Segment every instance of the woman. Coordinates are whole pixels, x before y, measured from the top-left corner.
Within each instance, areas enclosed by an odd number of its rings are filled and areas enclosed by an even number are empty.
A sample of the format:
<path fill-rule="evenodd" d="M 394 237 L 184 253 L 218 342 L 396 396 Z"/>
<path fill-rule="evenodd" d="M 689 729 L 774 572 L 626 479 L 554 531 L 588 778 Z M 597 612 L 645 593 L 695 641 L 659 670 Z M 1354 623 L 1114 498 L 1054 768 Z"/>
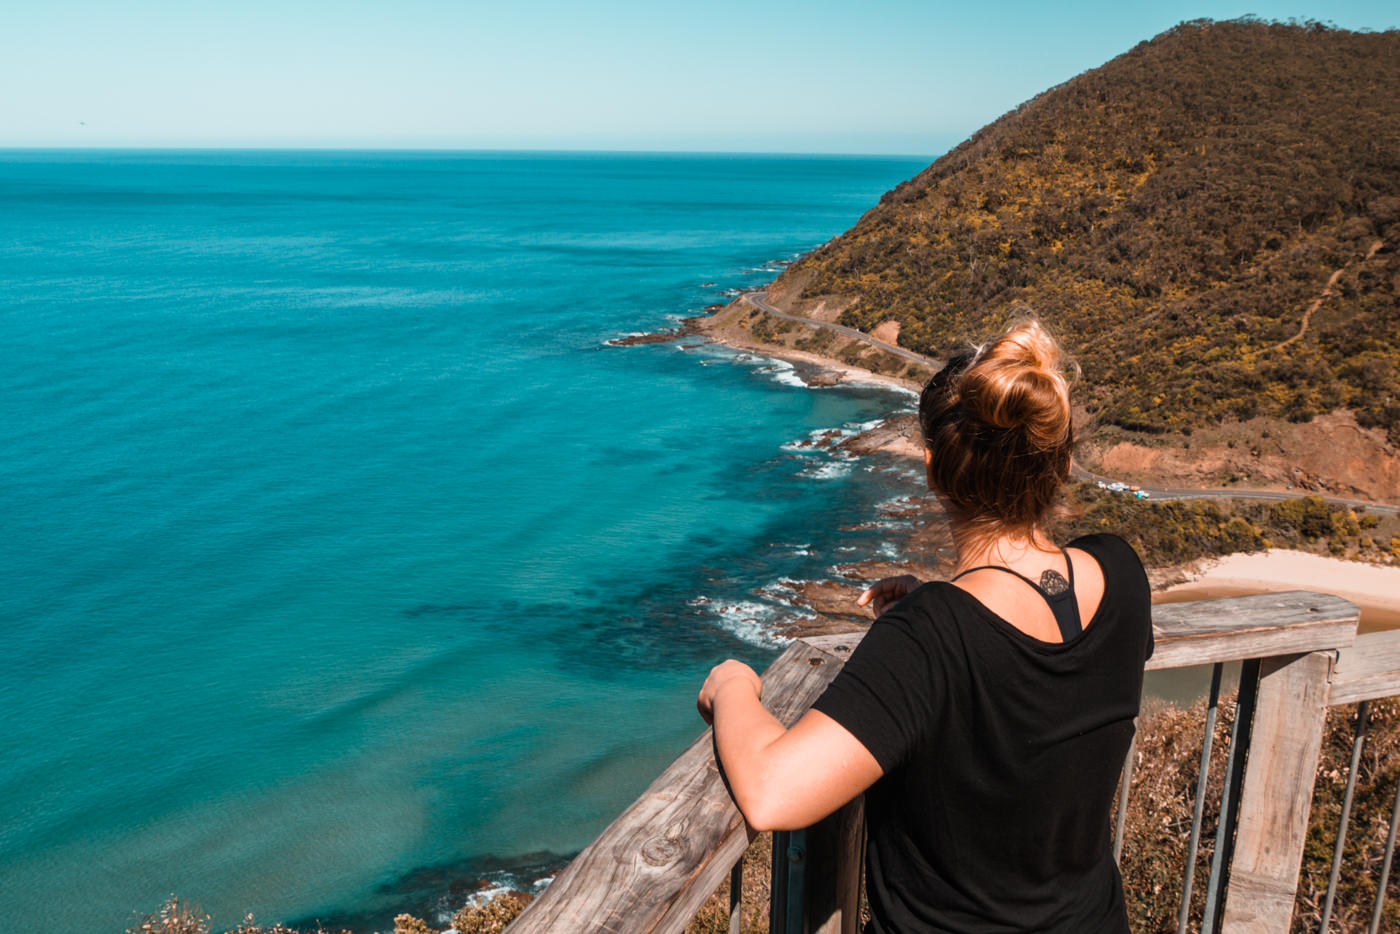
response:
<path fill-rule="evenodd" d="M 864 791 L 868 832 L 866 881 L 875 932 L 1127 932 L 1121 882 L 1110 844 L 1109 813 L 1119 771 L 1133 734 L 1144 664 L 1152 649 L 1148 582 L 1135 552 L 1115 535 L 1090 535 L 1058 547 L 1043 527 L 1070 468 L 1073 441 L 1068 387 L 1058 346 L 1038 322 L 1016 323 L 998 341 L 952 360 L 924 389 L 919 406 L 928 484 L 948 513 L 958 557 L 951 580 L 924 584 L 909 576 L 880 581 L 859 597 L 860 605 L 872 604 L 877 618 L 836 680 L 792 729 L 784 729 L 760 704 L 761 681 L 751 668 L 731 659 L 713 669 L 699 694 L 698 709 L 714 726 L 718 752 L 738 806 L 755 830 L 808 827 Z"/>

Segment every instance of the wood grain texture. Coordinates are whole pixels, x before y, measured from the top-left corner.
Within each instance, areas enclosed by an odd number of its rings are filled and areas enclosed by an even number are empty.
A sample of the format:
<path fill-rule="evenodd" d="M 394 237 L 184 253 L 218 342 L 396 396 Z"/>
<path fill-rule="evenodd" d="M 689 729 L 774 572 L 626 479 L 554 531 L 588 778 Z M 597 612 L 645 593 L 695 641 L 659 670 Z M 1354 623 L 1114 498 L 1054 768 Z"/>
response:
<path fill-rule="evenodd" d="M 1285 934 L 1289 931 L 1327 705 L 1333 653 L 1315 652 L 1301 655 L 1267 658 L 1261 664 L 1259 691 L 1245 773 L 1227 892 L 1222 930 L 1237 934 Z"/>
<path fill-rule="evenodd" d="M 617 934 L 681 932 L 704 901 L 717 889 L 750 842 L 751 834 L 729 794 L 714 757 L 712 731 L 706 730 L 645 792 L 566 867 L 540 897 L 528 907 L 510 927 L 511 934 L 534 932 L 606 932 Z M 836 674 L 845 659 L 802 643 L 794 643 L 764 672 L 764 704 L 785 726 L 795 722 Z"/>
<path fill-rule="evenodd" d="M 1360 613 L 1356 605 L 1333 595 L 1295 591 L 1153 606 L 1153 620 L 1156 648 L 1146 667 L 1153 670 L 1339 648 L 1353 644 Z"/>
<path fill-rule="evenodd" d="M 1334 668 L 1329 704 L 1334 706 L 1390 696 L 1400 692 L 1400 629 L 1358 635 L 1354 644 L 1341 650 Z"/>

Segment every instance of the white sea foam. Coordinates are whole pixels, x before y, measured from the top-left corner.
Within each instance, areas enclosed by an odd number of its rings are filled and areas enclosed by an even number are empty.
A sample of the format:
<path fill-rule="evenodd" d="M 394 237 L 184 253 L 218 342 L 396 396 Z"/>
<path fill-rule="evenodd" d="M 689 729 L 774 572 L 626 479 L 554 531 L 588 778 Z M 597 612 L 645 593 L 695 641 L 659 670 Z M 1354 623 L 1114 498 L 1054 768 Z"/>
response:
<path fill-rule="evenodd" d="M 785 618 L 809 620 L 817 618 L 815 612 L 810 608 L 798 602 L 797 594 L 803 584 L 809 581 L 783 576 L 759 589 L 762 594 L 782 605 Z"/>
<path fill-rule="evenodd" d="M 886 390 L 892 393 L 905 396 L 914 404 L 906 405 L 897 410 L 900 414 L 916 411 L 920 392 L 906 386 L 881 380 L 852 378 L 845 381 L 844 385 L 852 387 L 871 387 Z"/>
<path fill-rule="evenodd" d="M 797 372 L 795 367 L 787 361 L 774 358 L 761 358 L 761 362 L 754 371 L 767 375 L 776 382 L 796 388 L 810 388 Z M 750 357 L 743 362 L 750 362 L 756 358 Z"/>
<path fill-rule="evenodd" d="M 527 882 L 506 869 L 487 873 L 482 880 L 487 883 L 464 900 L 466 905 L 481 906 L 495 898 L 513 891 L 539 895 L 556 877 L 550 874 Z M 463 906 L 455 903 L 444 904 L 449 900 L 445 899 L 438 905 L 437 918 L 439 924 L 450 925 L 453 915 Z M 442 934 L 448 934 L 455 929 L 449 927 Z"/>
<path fill-rule="evenodd" d="M 881 423 L 882 418 L 865 422 L 848 422 L 837 428 L 820 428 L 809 431 L 805 438 L 787 442 L 781 446 L 782 450 L 792 453 L 808 451 L 814 448 L 829 448 L 829 455 L 837 458 L 850 459 L 854 456 L 836 446 L 843 442 L 875 427 Z"/>
<path fill-rule="evenodd" d="M 796 586 L 803 582 L 797 579 L 782 576 L 759 588 L 760 592 L 771 597 L 778 602 L 787 605 L 792 604 L 792 595 Z"/>
<path fill-rule="evenodd" d="M 882 501 L 876 504 L 875 508 L 877 512 L 884 513 L 897 510 L 902 511 L 914 505 L 914 497 L 910 495 L 900 495 Z"/>
<path fill-rule="evenodd" d="M 622 346 L 622 342 L 630 338 L 642 337 L 655 332 L 645 331 L 632 331 L 603 340 L 602 343 L 607 346 Z"/>
<path fill-rule="evenodd" d="M 467 902 L 474 905 L 482 905 L 494 898 L 513 890 L 513 886 L 497 880 L 496 884 L 478 890 L 468 897 Z"/>
<path fill-rule="evenodd" d="M 703 609 L 715 617 L 720 627 L 743 641 L 762 647 L 784 647 L 790 640 L 775 635 L 773 627 L 779 612 L 787 609 L 751 601 L 741 600 L 730 602 L 713 600 L 709 597 L 699 596 L 690 601 L 691 606 Z"/>
<path fill-rule="evenodd" d="M 846 476 L 850 473 L 852 465 L 847 461 L 835 460 L 824 463 L 817 464 L 799 471 L 797 475 L 804 478 L 819 480 L 828 480 L 839 479 Z"/>
<path fill-rule="evenodd" d="M 809 453 L 820 450 L 825 446 L 839 442 L 844 438 L 839 429 L 818 429 L 808 432 L 804 438 L 796 439 L 786 442 L 780 446 L 781 450 L 791 453 Z"/>

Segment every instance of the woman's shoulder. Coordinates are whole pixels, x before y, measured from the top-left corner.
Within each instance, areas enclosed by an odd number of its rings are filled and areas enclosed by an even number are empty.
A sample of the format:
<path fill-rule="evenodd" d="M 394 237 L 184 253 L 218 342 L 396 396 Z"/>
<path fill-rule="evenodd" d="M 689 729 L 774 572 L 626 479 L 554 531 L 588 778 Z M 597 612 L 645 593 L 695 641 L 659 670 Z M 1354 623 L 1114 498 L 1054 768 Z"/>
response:
<path fill-rule="evenodd" d="M 1119 569 L 1124 565 L 1139 569 L 1143 567 L 1141 560 L 1134 548 L 1123 538 L 1111 532 L 1100 532 L 1080 536 L 1067 543 L 1065 547 L 1084 551 L 1095 557 L 1106 572 Z"/>
<path fill-rule="evenodd" d="M 1097 533 L 1079 537 L 1065 546 L 1085 551 L 1098 562 L 1105 578 L 1105 587 L 1100 609 L 1101 614 L 1123 616 L 1137 621 L 1138 625 L 1131 627 L 1145 633 L 1146 647 L 1144 657 L 1150 657 L 1153 650 L 1153 639 L 1151 629 L 1151 588 L 1144 565 L 1131 545 L 1120 536 L 1110 533 Z"/>
<path fill-rule="evenodd" d="M 959 642 L 964 638 L 959 632 L 963 627 L 977 622 L 979 615 L 971 604 L 976 602 L 967 592 L 945 580 L 933 580 L 922 583 L 872 623 L 871 632 L 878 628 L 889 627 L 899 631 L 909 639 L 930 647 L 944 645 L 950 641 Z"/>

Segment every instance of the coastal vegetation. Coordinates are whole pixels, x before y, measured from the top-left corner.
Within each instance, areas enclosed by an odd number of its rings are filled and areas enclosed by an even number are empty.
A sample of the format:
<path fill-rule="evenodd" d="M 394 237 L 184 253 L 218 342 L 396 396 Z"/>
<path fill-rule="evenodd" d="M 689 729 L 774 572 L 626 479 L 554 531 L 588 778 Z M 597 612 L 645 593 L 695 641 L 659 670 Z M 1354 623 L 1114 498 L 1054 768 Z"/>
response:
<path fill-rule="evenodd" d="M 1353 507 L 1334 505 L 1315 495 L 1272 502 L 1240 499 L 1144 500 L 1104 490 L 1088 483 L 1074 483 L 1068 488 L 1066 514 L 1056 523 L 1055 536 L 1064 539 L 1095 532 L 1111 531 L 1130 541 L 1148 568 L 1162 568 L 1235 553 L 1261 551 L 1271 548 L 1289 548 L 1377 563 L 1400 564 L 1400 518 Z"/>
<path fill-rule="evenodd" d="M 1334 409 L 1350 409 L 1362 426 L 1384 428 L 1394 446 L 1400 439 L 1400 32 L 1354 33 L 1310 23 L 1268 23 L 1248 18 L 1230 22 L 1195 21 L 1182 24 L 1020 106 L 885 195 L 854 227 L 787 269 L 774 288 L 799 286 L 802 301 L 842 306 L 841 323 L 869 332 L 888 320 L 900 323 L 900 344 L 942 359 L 956 350 L 955 338 L 994 332 L 1018 307 L 1031 307 L 1061 335 L 1083 367 L 1087 402 L 1101 424 L 1149 434 L 1265 414 L 1302 422 Z"/>

